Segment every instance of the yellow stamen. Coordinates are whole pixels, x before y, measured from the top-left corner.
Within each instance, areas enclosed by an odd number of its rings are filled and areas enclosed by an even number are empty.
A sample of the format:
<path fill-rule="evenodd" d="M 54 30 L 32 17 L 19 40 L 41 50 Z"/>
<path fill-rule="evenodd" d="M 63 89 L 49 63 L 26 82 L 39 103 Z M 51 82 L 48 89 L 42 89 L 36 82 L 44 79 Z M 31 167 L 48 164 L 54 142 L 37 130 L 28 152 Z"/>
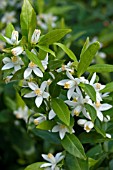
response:
<path fill-rule="evenodd" d="M 34 124 L 37 125 L 39 124 L 39 121 L 36 119 L 34 119 Z"/>
<path fill-rule="evenodd" d="M 11 57 L 12 62 L 14 63 L 18 61 L 18 58 L 16 56 L 12 56 L 14 57 Z"/>
<path fill-rule="evenodd" d="M 64 85 L 64 89 L 65 88 L 69 89 L 70 87 L 70 85 L 67 81 Z"/>
<path fill-rule="evenodd" d="M 90 131 L 91 130 L 88 125 L 87 127 L 86 125 L 85 129 L 86 131 Z"/>
<path fill-rule="evenodd" d="M 100 89 L 101 86 L 100 83 L 96 83 L 96 88 L 99 89 Z"/>
<path fill-rule="evenodd" d="M 53 156 L 50 152 L 48 155 L 48 159 L 49 157 L 51 159 Z"/>
<path fill-rule="evenodd" d="M 78 111 L 74 110 L 74 115 L 79 116 L 80 113 Z"/>
<path fill-rule="evenodd" d="M 36 66 L 32 61 L 29 63 L 29 67 L 32 68 Z"/>
<path fill-rule="evenodd" d="M 39 96 L 40 94 L 41 96 L 41 90 L 40 89 L 36 89 L 35 92 L 35 94 Z"/>
<path fill-rule="evenodd" d="M 60 125 L 60 128 L 63 129 L 65 128 L 65 125 Z"/>
<path fill-rule="evenodd" d="M 74 99 L 71 101 L 76 102 L 78 101 L 77 98 L 72 98 Z"/>
<path fill-rule="evenodd" d="M 101 105 L 101 103 L 100 102 L 96 102 L 95 105 L 98 109 Z"/>
<path fill-rule="evenodd" d="M 62 67 L 62 71 L 65 71 L 65 65 L 62 65 L 61 69 Z"/>

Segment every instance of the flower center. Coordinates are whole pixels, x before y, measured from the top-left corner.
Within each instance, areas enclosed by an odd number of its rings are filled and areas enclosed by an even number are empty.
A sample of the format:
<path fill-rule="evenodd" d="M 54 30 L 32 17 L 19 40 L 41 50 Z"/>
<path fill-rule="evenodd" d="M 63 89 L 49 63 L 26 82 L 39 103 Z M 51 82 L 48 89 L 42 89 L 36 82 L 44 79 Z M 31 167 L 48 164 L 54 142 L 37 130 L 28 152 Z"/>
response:
<path fill-rule="evenodd" d="M 71 101 L 76 102 L 78 101 L 77 98 L 72 98 L 74 99 Z"/>
<path fill-rule="evenodd" d="M 96 102 L 95 105 L 98 109 L 101 105 L 101 103 L 100 102 Z"/>
<path fill-rule="evenodd" d="M 79 116 L 80 113 L 78 111 L 74 110 L 74 115 Z"/>
<path fill-rule="evenodd" d="M 70 85 L 67 81 L 64 85 L 64 89 L 65 88 L 69 89 L 70 87 Z"/>
<path fill-rule="evenodd" d="M 41 94 L 41 90 L 40 89 L 36 89 L 35 92 L 36 95 L 40 96 Z"/>
<path fill-rule="evenodd" d="M 101 86 L 100 83 L 96 83 L 96 88 L 99 89 L 100 89 Z"/>
<path fill-rule="evenodd" d="M 62 67 L 62 71 L 65 71 L 65 65 L 62 65 L 61 69 Z"/>
<path fill-rule="evenodd" d="M 29 67 L 32 68 L 36 66 L 32 61 L 29 63 Z"/>
<path fill-rule="evenodd" d="M 49 157 L 51 159 L 53 156 L 50 152 L 48 155 L 48 159 Z"/>
<path fill-rule="evenodd" d="M 60 128 L 63 129 L 65 128 L 65 125 L 60 125 Z"/>
<path fill-rule="evenodd" d="M 18 61 L 18 58 L 16 56 L 12 56 L 14 57 L 11 57 L 12 62 L 14 63 Z"/>
<path fill-rule="evenodd" d="M 36 119 L 34 119 L 34 124 L 37 125 L 39 124 L 39 121 Z"/>
<path fill-rule="evenodd" d="M 90 131 L 91 130 L 88 125 L 85 127 L 86 132 L 87 131 Z"/>

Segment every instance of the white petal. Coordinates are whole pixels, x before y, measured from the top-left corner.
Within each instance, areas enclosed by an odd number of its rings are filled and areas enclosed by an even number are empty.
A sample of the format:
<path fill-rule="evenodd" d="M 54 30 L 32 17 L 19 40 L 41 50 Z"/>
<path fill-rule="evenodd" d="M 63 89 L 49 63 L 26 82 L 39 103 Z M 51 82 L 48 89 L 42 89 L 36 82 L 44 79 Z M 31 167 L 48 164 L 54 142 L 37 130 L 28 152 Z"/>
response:
<path fill-rule="evenodd" d="M 42 96 L 37 96 L 35 100 L 35 103 L 38 108 L 39 108 L 42 103 L 43 99 Z"/>
<path fill-rule="evenodd" d="M 109 138 L 111 138 L 111 135 L 107 133 L 106 132 L 106 137 Z"/>
<path fill-rule="evenodd" d="M 48 98 L 49 97 L 49 93 L 45 92 L 43 92 L 43 98 Z"/>
<path fill-rule="evenodd" d="M 15 65 L 14 68 L 15 72 L 21 69 L 21 66 L 19 65 Z"/>
<path fill-rule="evenodd" d="M 65 156 L 61 154 L 63 153 L 61 152 L 59 153 L 57 153 L 55 157 L 57 163 L 61 161 Z"/>
<path fill-rule="evenodd" d="M 108 109 L 112 108 L 112 105 L 108 104 L 101 104 L 101 106 L 99 108 L 100 111 L 110 110 Z"/>
<path fill-rule="evenodd" d="M 11 41 L 12 40 L 4 36 L 5 40 L 6 38 L 7 43 L 12 45 L 14 43 Z"/>
<path fill-rule="evenodd" d="M 30 77 L 31 72 L 32 74 L 32 69 L 31 68 L 27 68 L 24 72 L 24 79 L 26 79 L 29 75 Z"/>
<path fill-rule="evenodd" d="M 2 70 L 6 70 L 14 67 L 14 64 L 12 63 L 9 63 L 5 64 L 2 68 Z"/>
<path fill-rule="evenodd" d="M 43 74 L 40 69 L 36 68 L 33 68 L 33 72 L 39 77 L 43 77 Z"/>
<path fill-rule="evenodd" d="M 52 109 L 49 113 L 49 120 L 53 119 L 56 115 L 54 111 Z"/>
<path fill-rule="evenodd" d="M 99 121 L 103 121 L 103 116 L 102 112 L 98 111 L 97 112 L 97 117 L 101 120 Z"/>
<path fill-rule="evenodd" d="M 39 88 L 38 85 L 37 85 L 32 82 L 28 82 L 28 86 L 33 90 L 35 90 Z"/>
<path fill-rule="evenodd" d="M 70 106 L 74 107 L 79 103 L 75 102 L 69 100 L 67 100 L 64 102 Z"/>
<path fill-rule="evenodd" d="M 45 81 L 41 84 L 41 88 L 40 86 L 42 93 L 44 91 L 47 85 L 47 81 Z"/>
<path fill-rule="evenodd" d="M 84 126 L 83 125 L 88 121 L 86 119 L 80 119 L 77 121 L 78 125 Z"/>
<path fill-rule="evenodd" d="M 69 100 L 70 100 L 70 99 L 72 96 L 74 92 L 75 88 L 76 87 L 73 87 L 69 89 L 67 93 L 67 96 Z"/>
<path fill-rule="evenodd" d="M 24 97 L 29 98 L 35 97 L 37 95 L 33 92 L 35 91 L 29 93 L 25 95 L 24 96 Z"/>
<path fill-rule="evenodd" d="M 5 57 L 3 60 L 3 63 L 6 64 L 12 62 L 10 58 L 9 57 Z"/>
<path fill-rule="evenodd" d="M 45 163 L 40 166 L 41 168 L 51 166 L 53 165 L 50 163 Z"/>
<path fill-rule="evenodd" d="M 60 130 L 59 125 L 57 125 L 53 127 L 52 132 L 58 132 Z"/>
<path fill-rule="evenodd" d="M 66 131 L 62 130 L 60 132 L 59 130 L 59 135 L 61 139 L 63 139 L 65 135 Z"/>
<path fill-rule="evenodd" d="M 67 71 L 66 70 L 66 74 L 69 79 L 74 80 L 74 77 L 71 75 L 73 74 L 71 74 Z"/>
<path fill-rule="evenodd" d="M 90 81 L 90 85 L 93 85 L 96 79 L 96 73 L 94 73 Z"/>
<path fill-rule="evenodd" d="M 65 79 L 60 81 L 56 84 L 63 86 L 64 86 L 65 83 L 69 81 L 69 79 Z"/>

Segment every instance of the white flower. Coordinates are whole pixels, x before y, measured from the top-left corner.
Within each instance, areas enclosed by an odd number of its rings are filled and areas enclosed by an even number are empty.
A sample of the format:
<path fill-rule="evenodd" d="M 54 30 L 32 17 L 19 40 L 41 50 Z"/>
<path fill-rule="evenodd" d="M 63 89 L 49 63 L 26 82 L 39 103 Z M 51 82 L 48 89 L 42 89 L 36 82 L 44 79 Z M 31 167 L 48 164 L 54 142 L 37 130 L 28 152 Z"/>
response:
<path fill-rule="evenodd" d="M 39 29 L 35 29 L 31 38 L 31 42 L 32 44 L 36 44 L 38 41 L 40 37 L 41 31 Z"/>
<path fill-rule="evenodd" d="M 11 11 L 13 12 L 5 12 L 5 13 L 1 20 L 2 23 L 8 23 L 6 24 L 10 23 L 14 23 L 18 20 L 15 18 L 15 13 L 16 15 L 15 11 Z"/>
<path fill-rule="evenodd" d="M 32 73 L 33 71 L 34 73 L 35 74 L 39 77 L 43 77 L 43 75 L 42 71 L 38 68 L 36 64 L 35 64 L 31 61 L 28 66 L 28 67 L 24 72 L 24 79 L 25 79 L 31 75 Z"/>
<path fill-rule="evenodd" d="M 61 153 L 57 153 L 54 157 L 50 152 L 48 155 L 44 154 L 42 154 L 42 157 L 50 163 L 45 163 L 40 166 L 40 168 L 43 168 L 50 167 L 46 169 L 49 170 L 60 170 L 60 169 L 57 165 L 60 161 L 64 159 L 65 156 L 60 152 Z"/>
<path fill-rule="evenodd" d="M 84 99 L 81 91 L 78 86 L 77 88 L 76 86 L 76 89 L 77 93 L 74 92 L 72 96 L 73 100 L 72 101 L 68 100 L 65 101 L 65 103 L 72 107 L 73 111 L 72 109 L 72 116 L 77 115 L 75 116 L 79 116 L 80 112 L 82 112 L 85 117 L 89 119 L 91 119 L 89 115 L 86 111 L 84 104 L 87 103 L 91 102 L 90 98 L 88 98 L 90 97 L 86 95 Z"/>
<path fill-rule="evenodd" d="M 4 36 L 4 37 L 6 40 L 8 44 L 14 45 L 18 45 L 20 41 L 18 41 L 18 31 L 13 30 L 12 32 L 11 39 L 7 37 Z"/>
<path fill-rule="evenodd" d="M 111 135 L 107 133 L 106 132 L 106 137 L 109 138 L 111 138 Z"/>
<path fill-rule="evenodd" d="M 110 116 L 109 115 L 105 115 L 107 116 L 103 118 L 104 123 L 105 122 L 109 122 L 110 120 Z"/>
<path fill-rule="evenodd" d="M 97 103 L 91 104 L 95 109 L 97 113 L 97 117 L 101 120 L 99 121 L 103 121 L 104 119 L 104 117 L 102 111 L 105 111 L 110 109 L 111 107 L 112 109 L 112 105 L 106 103 L 102 104 L 99 102 L 95 102 Z"/>
<path fill-rule="evenodd" d="M 19 46 L 14 48 L 11 50 L 11 51 L 14 56 L 18 56 L 19 55 L 24 51 L 23 47 Z"/>
<path fill-rule="evenodd" d="M 71 73 L 72 75 L 74 72 L 74 68 L 72 66 L 73 63 L 72 62 L 68 62 L 67 65 L 62 65 L 62 67 L 56 70 L 58 72 L 67 71 Z"/>
<path fill-rule="evenodd" d="M 53 110 L 52 108 L 49 113 L 49 117 L 48 115 L 49 120 L 53 119 L 56 115 L 54 111 Z"/>
<path fill-rule="evenodd" d="M 57 84 L 63 86 L 64 86 L 65 89 L 69 89 L 67 93 L 67 96 L 69 100 L 72 96 L 74 92 L 74 91 L 79 84 L 81 82 L 82 82 L 80 78 L 74 78 L 67 70 L 66 74 L 69 79 L 65 79 L 58 82 Z"/>
<path fill-rule="evenodd" d="M 80 119 L 77 121 L 78 125 L 85 127 L 84 128 L 84 129 L 87 133 L 90 132 L 93 127 L 94 127 L 94 123 L 92 121 L 88 121 L 85 119 Z"/>
<path fill-rule="evenodd" d="M 101 102 L 99 101 L 103 101 L 102 100 L 103 95 L 100 93 L 100 89 L 101 90 L 105 88 L 105 85 L 101 85 L 100 83 L 94 83 L 96 79 L 96 73 L 94 73 L 90 81 L 90 86 L 91 84 L 94 88 L 96 93 L 96 101 Z M 104 97 L 105 97 L 105 96 L 104 95 Z"/>
<path fill-rule="evenodd" d="M 44 91 L 47 85 L 47 83 L 45 80 L 41 85 L 39 89 L 39 86 L 35 84 L 32 82 L 28 82 L 28 84 L 29 88 L 33 90 L 33 91 L 25 95 L 24 96 L 24 97 L 29 98 L 36 97 L 35 102 L 36 106 L 39 108 L 42 103 L 44 98 L 48 98 L 49 97 L 49 93 L 48 93 Z"/>
<path fill-rule="evenodd" d="M 59 132 L 59 135 L 61 139 L 63 139 L 67 131 L 68 134 L 69 132 L 69 130 L 64 124 L 58 123 L 58 125 L 55 125 L 52 130 L 52 132 Z M 75 132 L 72 128 L 72 133 L 74 133 Z"/>
<path fill-rule="evenodd" d="M 11 56 L 11 60 L 9 57 L 5 57 L 3 60 L 4 65 L 5 64 L 2 68 L 2 70 L 6 70 L 9 69 L 14 68 L 14 72 L 15 72 L 21 69 L 21 65 L 25 65 L 24 64 L 20 57 L 14 56 L 12 58 Z"/>
<path fill-rule="evenodd" d="M 17 119 L 24 119 L 27 124 L 28 117 L 29 115 L 29 111 L 27 106 L 23 107 L 25 108 L 20 107 L 16 110 L 13 112 Z"/>
<path fill-rule="evenodd" d="M 45 115 L 40 113 L 39 112 L 39 117 L 34 119 L 34 124 L 37 125 L 38 125 L 43 122 L 47 119 Z"/>

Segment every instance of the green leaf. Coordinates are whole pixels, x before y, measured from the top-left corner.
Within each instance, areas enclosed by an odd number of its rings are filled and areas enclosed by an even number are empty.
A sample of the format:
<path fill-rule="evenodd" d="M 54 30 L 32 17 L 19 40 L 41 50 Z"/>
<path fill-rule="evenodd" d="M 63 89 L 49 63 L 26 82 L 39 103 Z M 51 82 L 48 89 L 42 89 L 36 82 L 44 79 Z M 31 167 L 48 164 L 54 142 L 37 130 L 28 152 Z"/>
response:
<path fill-rule="evenodd" d="M 34 63 L 44 72 L 44 70 L 43 66 L 41 62 L 38 58 L 38 56 L 37 56 L 33 53 L 31 52 L 27 49 L 25 50 L 28 58 Z"/>
<path fill-rule="evenodd" d="M 113 72 L 113 65 L 105 64 L 95 64 L 97 65 L 93 65 L 87 68 L 87 71 L 90 72 L 96 72 L 100 73 L 105 72 Z"/>
<path fill-rule="evenodd" d="M 41 38 L 38 44 L 41 45 L 48 45 L 53 44 L 53 43 L 58 41 L 62 38 L 68 33 L 72 30 L 70 29 L 56 29 L 52 31 L 51 31 Z"/>
<path fill-rule="evenodd" d="M 99 42 L 94 42 L 93 44 L 89 45 L 89 46 L 82 55 L 80 61 L 78 65 L 77 72 L 78 77 L 80 77 L 87 69 L 87 68 L 90 64 L 93 58 L 97 52 L 100 47 L 100 46 Z"/>
<path fill-rule="evenodd" d="M 38 163 L 34 163 L 26 167 L 24 170 L 44 170 L 44 168 L 40 168 L 40 166 L 45 162 L 36 162 Z"/>
<path fill-rule="evenodd" d="M 30 2 L 28 1 L 30 0 L 24 0 L 23 6 L 22 7 L 22 11 L 20 17 L 20 22 L 22 33 L 22 35 L 28 37 L 28 41 L 30 42 L 31 41 L 31 37 L 36 27 L 36 14 L 33 8 L 32 7 Z"/>
<path fill-rule="evenodd" d="M 50 84 L 49 88 L 49 92 L 52 97 L 55 98 L 59 96 L 61 90 L 61 86 L 57 85 L 58 80 L 56 83 L 56 79 Z"/>
<path fill-rule="evenodd" d="M 93 106 L 89 105 L 90 104 L 85 104 L 85 107 L 89 113 L 92 121 L 94 122 L 97 116 L 96 111 Z"/>
<path fill-rule="evenodd" d="M 106 87 L 100 91 L 101 93 L 112 92 L 113 92 L 113 82 L 111 82 L 107 84 L 106 83 Z"/>
<path fill-rule="evenodd" d="M 0 34 L 0 40 L 6 42 L 6 40 L 2 34 Z"/>
<path fill-rule="evenodd" d="M 10 23 L 9 23 L 6 28 L 5 31 L 5 36 L 9 38 L 11 38 L 12 32 L 14 30 L 15 30 L 13 25 Z"/>
<path fill-rule="evenodd" d="M 83 90 L 84 88 L 84 90 L 93 101 L 96 102 L 96 93 L 94 88 L 92 88 L 94 87 L 88 84 L 84 84 Z"/>
<path fill-rule="evenodd" d="M 55 57 L 56 57 L 55 54 L 55 52 L 54 52 L 46 46 L 39 45 L 35 45 L 38 47 L 42 50 L 48 53 L 49 53 Z"/>
<path fill-rule="evenodd" d="M 51 130 L 55 124 L 56 123 L 49 120 L 45 120 L 45 121 L 36 126 L 36 128 L 44 130 Z"/>
<path fill-rule="evenodd" d="M 50 60 L 48 65 L 49 69 L 54 70 L 60 67 L 61 67 L 64 62 L 64 60 Z"/>
<path fill-rule="evenodd" d="M 81 59 L 84 52 L 85 52 L 89 45 L 89 38 L 88 36 L 85 42 L 81 51 L 80 58 Z"/>
<path fill-rule="evenodd" d="M 72 155 L 78 158 L 86 160 L 86 157 L 83 146 L 82 145 L 78 138 L 73 134 L 66 134 L 63 140 L 61 141 L 62 145 L 66 151 L 70 153 Z"/>
<path fill-rule="evenodd" d="M 63 100 L 59 99 L 53 99 L 52 98 L 51 103 L 52 108 L 62 122 L 64 122 L 68 127 L 70 124 L 70 111 L 69 111 L 67 106 L 64 102 Z"/>
<path fill-rule="evenodd" d="M 74 61 L 77 61 L 77 59 L 73 52 L 67 47 L 63 44 L 59 43 L 53 43 L 56 45 L 60 47 L 69 57 L 70 58 Z"/>
<path fill-rule="evenodd" d="M 65 164 L 66 170 L 88 170 L 88 161 L 79 159 L 80 158 L 77 158 L 70 154 L 66 154 L 66 159 L 65 160 L 66 166 Z"/>

